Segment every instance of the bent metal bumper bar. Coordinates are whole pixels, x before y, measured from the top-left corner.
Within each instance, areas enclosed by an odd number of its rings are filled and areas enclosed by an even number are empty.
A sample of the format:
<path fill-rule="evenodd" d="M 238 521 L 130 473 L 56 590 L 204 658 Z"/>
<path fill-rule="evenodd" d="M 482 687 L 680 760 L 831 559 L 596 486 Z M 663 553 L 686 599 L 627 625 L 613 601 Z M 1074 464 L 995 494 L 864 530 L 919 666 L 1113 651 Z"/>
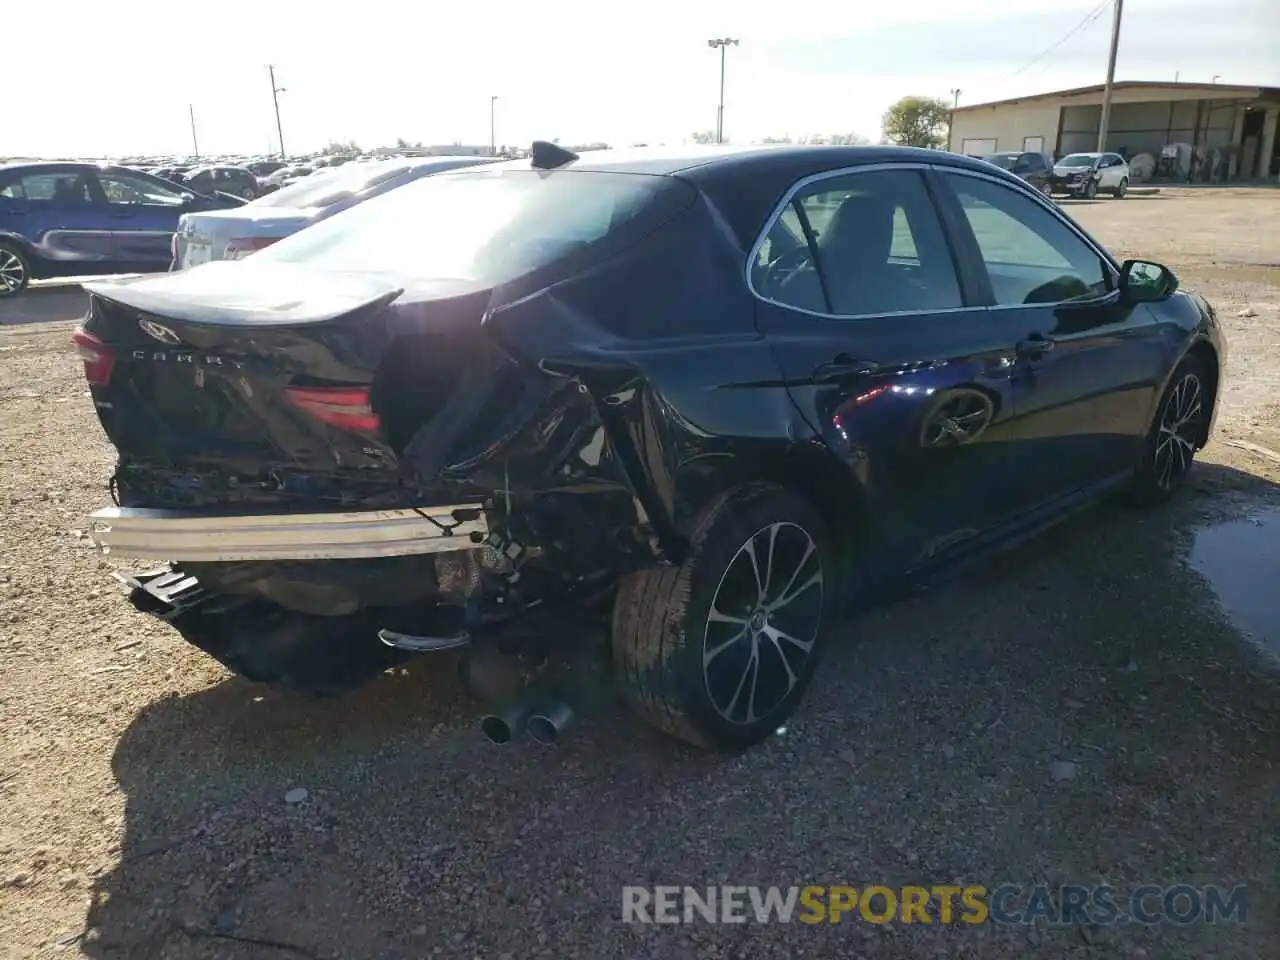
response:
<path fill-rule="evenodd" d="M 428 554 L 479 548 L 489 531 L 483 510 L 477 505 L 454 505 L 404 509 L 297 514 L 211 515 L 169 510 L 110 507 L 91 514 L 90 536 L 107 553 L 121 557 L 187 562 L 221 562 L 263 560 L 318 560 L 357 559 Z"/>

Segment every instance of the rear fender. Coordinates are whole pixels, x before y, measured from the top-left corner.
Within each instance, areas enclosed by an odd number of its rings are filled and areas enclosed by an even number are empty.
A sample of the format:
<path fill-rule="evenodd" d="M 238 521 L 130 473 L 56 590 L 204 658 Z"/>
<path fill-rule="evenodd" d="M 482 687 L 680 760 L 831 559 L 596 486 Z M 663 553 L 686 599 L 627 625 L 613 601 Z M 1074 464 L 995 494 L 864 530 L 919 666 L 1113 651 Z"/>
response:
<path fill-rule="evenodd" d="M 575 415 L 598 427 L 606 443 L 600 464 L 625 486 L 631 505 L 630 524 L 652 562 L 680 563 L 697 514 L 699 480 L 713 470 L 719 481 L 731 486 L 734 475 L 748 477 L 767 449 L 809 433 L 789 397 L 771 352 L 757 334 L 715 335 L 660 341 L 628 341 L 611 335 L 552 290 L 489 314 L 485 327 L 526 370 L 563 384 L 558 389 L 576 398 Z"/>

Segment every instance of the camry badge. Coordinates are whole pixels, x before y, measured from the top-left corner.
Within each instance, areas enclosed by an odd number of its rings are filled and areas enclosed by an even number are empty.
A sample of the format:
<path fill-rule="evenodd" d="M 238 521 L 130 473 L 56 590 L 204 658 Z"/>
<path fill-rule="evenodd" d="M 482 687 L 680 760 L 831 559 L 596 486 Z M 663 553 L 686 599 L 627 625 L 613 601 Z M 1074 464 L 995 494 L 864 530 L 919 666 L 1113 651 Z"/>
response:
<path fill-rule="evenodd" d="M 171 345 L 178 345 L 182 342 L 174 331 L 165 326 L 146 319 L 140 319 L 138 323 L 140 328 L 151 337 L 163 343 Z"/>

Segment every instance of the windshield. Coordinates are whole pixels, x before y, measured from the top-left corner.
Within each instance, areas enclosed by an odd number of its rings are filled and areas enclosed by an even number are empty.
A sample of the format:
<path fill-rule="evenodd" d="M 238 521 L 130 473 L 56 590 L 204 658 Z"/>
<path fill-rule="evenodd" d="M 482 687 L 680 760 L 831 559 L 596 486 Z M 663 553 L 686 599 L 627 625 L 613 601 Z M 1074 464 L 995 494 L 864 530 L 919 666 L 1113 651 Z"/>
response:
<path fill-rule="evenodd" d="M 421 279 L 449 279 L 497 284 L 514 279 L 591 245 L 644 210 L 661 191 L 678 191 L 684 185 L 669 178 L 635 174 L 567 171 L 549 174 L 528 170 L 491 170 L 428 176 L 359 204 L 254 254 L 254 260 L 300 263 L 343 271 L 383 271 Z"/>
<path fill-rule="evenodd" d="M 1094 155 L 1084 154 L 1071 154 L 1058 161 L 1057 165 L 1067 167 L 1088 167 L 1093 165 L 1098 158 Z"/>
<path fill-rule="evenodd" d="M 253 202 L 256 207 L 285 207 L 292 208 L 325 207 L 362 191 L 405 170 L 407 166 L 399 164 L 371 164 L 344 168 L 321 169 Z"/>
<path fill-rule="evenodd" d="M 994 154 L 985 156 L 982 158 L 988 162 L 1007 170 L 1012 169 L 1018 156 L 1017 154 Z"/>

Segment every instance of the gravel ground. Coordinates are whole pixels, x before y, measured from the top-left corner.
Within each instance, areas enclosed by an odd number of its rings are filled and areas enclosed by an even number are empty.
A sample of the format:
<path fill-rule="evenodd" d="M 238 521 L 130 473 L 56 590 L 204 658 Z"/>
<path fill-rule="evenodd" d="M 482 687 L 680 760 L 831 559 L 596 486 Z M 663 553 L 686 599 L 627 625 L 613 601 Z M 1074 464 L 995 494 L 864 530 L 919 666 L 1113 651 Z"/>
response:
<path fill-rule="evenodd" d="M 1154 514 L 1105 506 L 917 598 L 870 615 L 845 632 L 792 725 L 771 743 L 736 758 L 699 754 L 647 732 L 613 705 L 577 725 L 560 749 L 490 747 L 473 728 L 477 707 L 458 689 L 450 660 L 420 660 L 341 701 L 306 702 L 237 680 L 156 622 L 132 613 L 83 535 L 85 514 L 103 503 L 112 459 L 65 344 L 70 323 L 40 322 L 0 329 L 0 502 L 6 503 L 0 587 L 0 957 L 130 958 L 465 957 L 501 958 L 1026 957 L 1266 958 L 1280 956 L 1280 665 L 1230 621 L 1188 559 L 1200 529 L 1280 507 L 1280 461 L 1235 442 L 1280 450 L 1280 191 L 1200 190 L 1069 205 L 1069 210 L 1115 250 L 1165 261 L 1219 306 L 1232 344 L 1220 429 L 1184 498 Z M 620 922 L 622 885 L 790 884 L 1103 883 L 1126 889 L 1141 883 L 1248 884 L 1251 907 L 1247 924 L 1043 929 L 982 926 L 627 925 Z"/>

